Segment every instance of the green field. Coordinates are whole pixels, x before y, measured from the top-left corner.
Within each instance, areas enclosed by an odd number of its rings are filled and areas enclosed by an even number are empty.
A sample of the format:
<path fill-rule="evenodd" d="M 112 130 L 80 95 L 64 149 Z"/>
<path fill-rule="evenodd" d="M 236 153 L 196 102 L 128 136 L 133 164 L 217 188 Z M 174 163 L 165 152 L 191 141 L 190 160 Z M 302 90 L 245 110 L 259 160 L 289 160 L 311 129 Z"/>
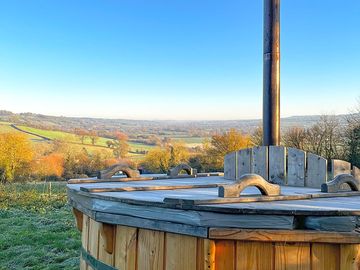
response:
<path fill-rule="evenodd" d="M 108 148 L 106 142 L 111 139 L 103 137 L 99 137 L 94 145 L 92 145 L 90 138 L 86 137 L 83 145 L 80 138 L 74 134 L 68 132 L 47 130 L 35 128 L 27 126 L 21 126 L 17 126 L 17 127 L 27 132 L 30 132 L 50 139 L 51 140 L 58 140 L 66 142 L 72 144 L 75 149 L 80 149 L 85 148 L 91 152 L 99 150 L 105 151 L 110 153 L 113 151 Z M 168 137 L 175 141 L 180 141 L 185 143 L 189 147 L 194 147 L 198 146 L 202 144 L 205 138 L 203 137 L 190 137 L 185 134 L 169 134 Z M 145 156 L 142 154 L 137 154 L 136 152 L 148 151 L 154 148 L 156 146 L 135 142 L 129 141 L 130 148 L 129 157 L 136 160 L 142 159 Z M 36 136 L 24 133 L 15 129 L 11 127 L 11 123 L 5 122 L 0 122 L 0 133 L 11 132 L 23 133 L 31 140 L 36 144 L 39 143 L 47 142 L 47 141 Z"/>
<path fill-rule="evenodd" d="M 75 227 L 74 219 L 71 212 L 71 208 L 66 203 L 65 183 L 53 183 L 51 195 L 50 196 L 48 184 L 36 183 L 38 184 L 22 184 L 0 185 L 0 270 L 12 269 L 78 269 L 79 261 L 79 252 L 81 244 L 80 238 L 80 234 Z"/>

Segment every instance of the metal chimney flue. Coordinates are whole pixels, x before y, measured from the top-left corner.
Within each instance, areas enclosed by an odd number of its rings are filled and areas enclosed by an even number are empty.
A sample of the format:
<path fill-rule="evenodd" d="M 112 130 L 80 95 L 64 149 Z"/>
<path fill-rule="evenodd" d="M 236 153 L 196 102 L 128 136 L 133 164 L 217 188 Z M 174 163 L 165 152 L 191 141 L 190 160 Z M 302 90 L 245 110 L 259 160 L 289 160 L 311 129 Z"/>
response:
<path fill-rule="evenodd" d="M 263 145 L 267 146 L 270 145 L 280 145 L 280 0 L 264 0 L 264 48 L 263 71 Z"/>

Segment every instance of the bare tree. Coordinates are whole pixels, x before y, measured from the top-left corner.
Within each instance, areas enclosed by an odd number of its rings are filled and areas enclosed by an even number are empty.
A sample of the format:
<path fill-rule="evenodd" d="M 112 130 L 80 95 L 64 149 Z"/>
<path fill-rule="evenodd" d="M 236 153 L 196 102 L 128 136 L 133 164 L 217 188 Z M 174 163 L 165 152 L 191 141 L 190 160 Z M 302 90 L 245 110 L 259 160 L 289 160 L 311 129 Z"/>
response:
<path fill-rule="evenodd" d="M 283 144 L 288 147 L 291 147 L 303 150 L 305 150 L 306 144 L 306 129 L 301 127 L 292 127 L 285 131 L 282 137 Z"/>
<path fill-rule="evenodd" d="M 324 157 L 329 160 L 335 158 L 341 158 L 343 153 L 342 151 L 343 147 L 342 131 L 338 120 L 335 116 L 329 115 L 323 115 L 317 123 L 307 130 L 306 139 L 307 143 L 306 150 L 307 150 L 316 154 Z"/>

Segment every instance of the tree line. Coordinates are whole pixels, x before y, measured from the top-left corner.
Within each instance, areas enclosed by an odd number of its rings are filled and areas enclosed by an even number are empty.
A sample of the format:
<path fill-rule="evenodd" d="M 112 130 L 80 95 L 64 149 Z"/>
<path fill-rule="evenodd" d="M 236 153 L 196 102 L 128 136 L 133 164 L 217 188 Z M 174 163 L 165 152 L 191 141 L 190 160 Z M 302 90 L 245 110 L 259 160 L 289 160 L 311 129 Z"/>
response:
<path fill-rule="evenodd" d="M 127 163 L 130 167 L 153 173 L 166 173 L 172 167 L 180 163 L 187 163 L 200 172 L 223 171 L 223 157 L 228 153 L 253 146 L 262 145 L 262 128 L 257 128 L 253 133 L 246 134 L 234 129 L 214 134 L 203 142 L 202 146 L 188 148 L 185 143 L 172 140 L 166 137 L 158 142 L 155 148 L 147 152 L 143 160 L 136 161 L 128 159 L 127 155 L 129 150 L 128 137 L 125 133 L 119 132 L 114 133 L 112 138 L 107 141 L 108 150 L 102 149 L 91 151 L 84 147 L 76 147 L 62 141 L 38 144 L 36 148 L 25 135 L 18 133 L 8 133 L 0 134 L 0 181 L 4 182 L 51 179 L 64 179 L 80 177 L 95 176 L 96 172 L 116 163 Z M 345 117 L 345 124 L 341 124 L 336 117 L 328 115 L 321 116 L 317 123 L 307 128 L 295 126 L 282 131 L 282 145 L 296 148 L 322 156 L 327 159 L 343 159 L 360 168 L 360 100 L 358 106 L 354 112 Z M 78 136 L 82 135 L 78 131 Z"/>

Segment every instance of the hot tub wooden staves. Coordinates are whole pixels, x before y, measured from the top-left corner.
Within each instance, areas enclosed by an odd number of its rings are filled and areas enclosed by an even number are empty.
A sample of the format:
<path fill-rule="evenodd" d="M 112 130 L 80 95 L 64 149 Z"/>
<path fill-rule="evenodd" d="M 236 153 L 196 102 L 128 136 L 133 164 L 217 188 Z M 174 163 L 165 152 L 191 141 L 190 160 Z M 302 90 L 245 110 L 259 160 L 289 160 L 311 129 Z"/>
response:
<path fill-rule="evenodd" d="M 265 149 L 258 148 L 228 155 L 225 159 L 225 176 L 220 174 L 200 174 L 184 165 L 166 175 L 153 175 L 142 177 L 128 170 L 125 178 L 115 177 L 104 179 L 91 178 L 71 180 L 68 183 L 68 199 L 73 208 L 78 227 L 82 235 L 81 269 L 160 270 L 215 270 L 320 269 L 328 270 L 335 269 L 360 269 L 360 235 L 358 231 L 360 223 L 360 181 L 357 174 L 337 173 L 328 174 L 312 168 L 325 168 L 322 164 L 322 160 L 310 155 L 305 160 L 305 154 L 291 150 L 285 155 L 274 150 L 261 152 Z M 258 162 L 263 158 L 267 164 L 275 164 L 277 168 L 265 169 L 267 175 L 261 173 L 264 167 Z M 189 175 L 177 175 L 181 168 L 186 170 Z M 309 176 L 312 175 L 324 178 L 323 182 Z M 310 162 L 316 162 L 308 167 L 303 165 Z M 113 167 L 109 169 L 113 174 L 117 169 Z M 241 174 L 246 168 L 250 174 Z M 345 164 L 335 160 L 333 164 Z M 299 186 L 299 182 L 305 183 L 305 186 Z M 355 166 L 352 171 L 358 173 Z M 275 157 L 279 162 L 272 162 Z M 285 164 L 283 169 L 279 164 Z"/>

